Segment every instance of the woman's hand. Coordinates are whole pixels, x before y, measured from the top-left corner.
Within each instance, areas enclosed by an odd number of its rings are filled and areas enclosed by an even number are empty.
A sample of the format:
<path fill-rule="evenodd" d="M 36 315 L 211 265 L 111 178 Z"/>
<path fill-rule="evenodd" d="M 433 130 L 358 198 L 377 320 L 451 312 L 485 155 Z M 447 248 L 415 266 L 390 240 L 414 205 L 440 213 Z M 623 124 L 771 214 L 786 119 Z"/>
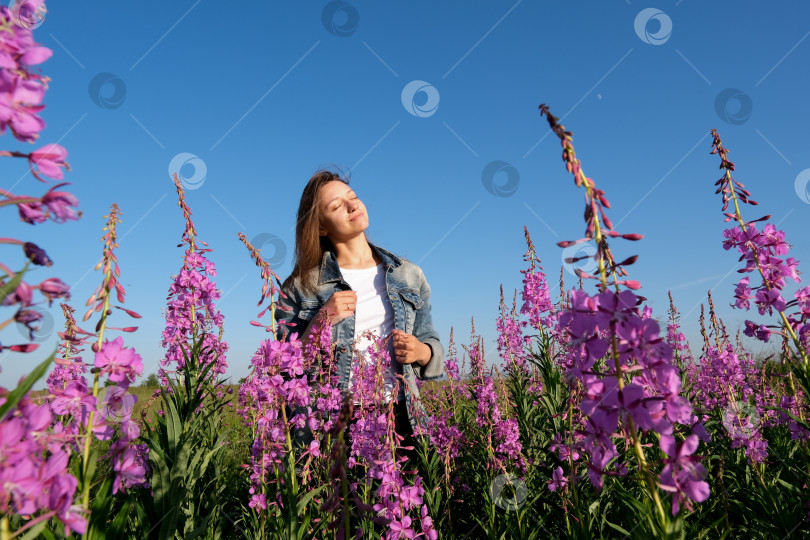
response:
<path fill-rule="evenodd" d="M 350 291 L 338 291 L 332 294 L 325 304 L 320 308 L 318 316 L 322 316 L 328 313 L 331 317 L 330 324 L 333 325 L 352 315 L 356 309 L 357 295 L 356 291 L 348 290 Z"/>
<path fill-rule="evenodd" d="M 392 332 L 395 355 L 397 361 L 403 364 L 408 364 L 416 362 L 421 366 L 425 366 L 429 362 L 432 355 L 432 351 L 431 347 L 420 341 L 414 336 L 397 329 Z"/>

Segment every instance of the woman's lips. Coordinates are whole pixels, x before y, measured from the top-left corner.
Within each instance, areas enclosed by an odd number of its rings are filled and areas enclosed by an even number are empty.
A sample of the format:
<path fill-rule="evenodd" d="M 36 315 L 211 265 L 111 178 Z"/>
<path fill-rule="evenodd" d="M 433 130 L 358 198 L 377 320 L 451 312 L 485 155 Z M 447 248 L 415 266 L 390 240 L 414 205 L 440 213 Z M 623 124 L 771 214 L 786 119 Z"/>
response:
<path fill-rule="evenodd" d="M 364 215 L 365 214 L 361 212 L 359 213 L 350 219 L 350 221 L 353 221 Z"/>

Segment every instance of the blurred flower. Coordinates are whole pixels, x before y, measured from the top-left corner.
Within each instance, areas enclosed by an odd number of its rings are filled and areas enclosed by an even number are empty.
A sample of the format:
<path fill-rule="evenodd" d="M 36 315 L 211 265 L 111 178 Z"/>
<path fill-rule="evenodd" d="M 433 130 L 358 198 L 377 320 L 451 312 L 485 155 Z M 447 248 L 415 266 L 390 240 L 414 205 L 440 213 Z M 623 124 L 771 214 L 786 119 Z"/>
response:
<path fill-rule="evenodd" d="M 23 325 L 27 328 L 29 336 L 29 340 L 34 340 L 34 332 L 40 329 L 38 326 L 32 326 L 36 323 L 42 320 L 43 316 L 41 312 L 29 309 L 19 309 L 14 317 L 15 321 Z"/>
<path fill-rule="evenodd" d="M 29 164 L 32 174 L 39 180 L 44 182 L 40 174 L 56 180 L 62 180 L 64 176 L 62 169 L 69 170 L 69 166 L 66 160 L 67 154 L 67 150 L 60 145 L 51 143 L 46 145 L 40 149 L 34 151 L 29 154 Z"/>
<path fill-rule="evenodd" d="M 49 299 L 49 305 L 51 305 L 54 300 L 60 298 L 70 299 L 70 286 L 65 283 L 59 278 L 48 278 L 39 284 L 38 287 L 42 294 Z"/>
<path fill-rule="evenodd" d="M 73 194 L 62 191 L 56 191 L 57 188 L 69 184 L 65 183 L 61 183 L 54 186 L 42 197 L 41 201 L 48 209 L 51 219 L 59 223 L 69 220 L 75 220 L 81 216 L 81 212 L 77 212 L 73 207 L 78 207 L 78 200 Z"/>
<path fill-rule="evenodd" d="M 26 257 L 31 260 L 33 264 L 48 267 L 52 266 L 53 262 L 48 256 L 46 252 L 35 244 L 30 242 L 25 242 L 23 245 L 23 249 Z"/>

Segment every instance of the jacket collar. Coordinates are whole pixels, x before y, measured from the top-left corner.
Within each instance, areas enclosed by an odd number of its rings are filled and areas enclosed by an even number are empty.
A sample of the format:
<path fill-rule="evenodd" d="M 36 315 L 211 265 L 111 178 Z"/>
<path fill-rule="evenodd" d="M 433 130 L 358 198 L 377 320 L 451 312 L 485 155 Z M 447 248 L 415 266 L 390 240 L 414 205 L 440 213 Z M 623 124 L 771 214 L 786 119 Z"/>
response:
<path fill-rule="evenodd" d="M 329 250 L 324 252 L 320 269 L 320 284 L 335 281 L 340 281 L 342 278 L 337 260 L 337 254 L 333 251 Z M 386 250 L 369 242 L 369 245 L 372 250 L 381 260 L 383 265 L 388 268 L 401 266 L 403 260 Z"/>

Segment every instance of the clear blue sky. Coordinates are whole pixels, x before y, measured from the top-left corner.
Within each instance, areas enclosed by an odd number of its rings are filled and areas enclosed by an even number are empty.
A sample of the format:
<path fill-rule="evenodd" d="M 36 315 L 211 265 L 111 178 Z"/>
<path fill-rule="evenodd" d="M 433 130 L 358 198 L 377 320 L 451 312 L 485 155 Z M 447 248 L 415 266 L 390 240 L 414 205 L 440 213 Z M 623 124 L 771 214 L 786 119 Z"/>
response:
<path fill-rule="evenodd" d="M 804 272 L 810 264 L 810 241 L 805 233 L 810 205 L 797 194 L 810 177 L 810 105 L 807 98 L 810 45 L 810 5 L 794 0 L 774 8 L 760 3 L 664 1 L 635 19 L 650 4 L 621 0 L 582 2 L 350 2 L 227 2 L 177 1 L 53 3 L 35 38 L 55 52 L 42 68 L 52 79 L 40 143 L 59 142 L 67 148 L 72 171 L 66 175 L 85 215 L 77 222 L 28 226 L 5 211 L 3 235 L 34 241 L 46 249 L 56 264 L 31 274 L 33 282 L 56 275 L 71 285 L 77 313 L 102 277 L 91 269 L 100 257 L 103 216 L 114 201 L 124 210 L 118 256 L 129 307 L 143 314 L 139 332 L 124 337 L 143 356 L 147 374 L 157 369 L 163 307 L 171 275 L 181 267 L 183 219 L 167 169 L 177 154 L 195 154 L 206 167 L 203 181 L 191 163 L 180 169 L 197 187 L 187 193 L 200 238 L 210 244 L 219 273 L 230 376 L 242 377 L 264 332 L 248 324 L 256 315 L 261 279 L 236 233 L 279 237 L 287 252 L 264 249 L 282 278 L 291 272 L 294 215 L 304 182 L 321 166 L 351 168 L 353 185 L 369 209 L 371 240 L 420 264 L 431 284 L 434 322 L 446 346 L 452 325 L 459 343 L 468 343 L 471 316 L 487 341 L 490 362 L 497 358 L 494 327 L 500 283 L 509 294 L 520 285 L 525 225 L 529 227 L 555 291 L 563 254 L 556 241 L 581 237 L 583 196 L 562 166 L 559 144 L 536 109 L 545 102 L 571 131 L 585 170 L 607 194 L 618 231 L 645 234 L 643 242 L 613 242 L 616 256 L 641 255 L 631 272 L 658 316 L 666 317 L 668 288 L 673 292 L 693 348 L 698 348 L 697 307 L 710 287 L 732 332 L 744 317 L 728 307 L 736 279 L 737 257 L 721 248 L 722 216 L 713 185 L 719 174 L 717 157 L 710 155 L 710 128 L 719 129 L 742 180 L 761 206 L 744 210 L 751 219 L 768 212 L 785 231 Z M 0 384 L 9 386 L 53 348 L 64 321 L 54 303 L 51 331 L 36 354 L 3 354 Z M 44 194 L 21 160 L 2 161 L 2 187 L 18 193 Z M 494 160 L 508 164 L 493 178 L 488 192 L 481 175 Z M 22 266 L 17 248 L 5 247 L 2 261 L 14 267 Z M 19 330 L 12 325 L 0 335 L 5 343 L 16 342 Z M 2 148 L 29 150 L 6 133 Z M 431 86 L 404 98 L 404 88 Z"/>

